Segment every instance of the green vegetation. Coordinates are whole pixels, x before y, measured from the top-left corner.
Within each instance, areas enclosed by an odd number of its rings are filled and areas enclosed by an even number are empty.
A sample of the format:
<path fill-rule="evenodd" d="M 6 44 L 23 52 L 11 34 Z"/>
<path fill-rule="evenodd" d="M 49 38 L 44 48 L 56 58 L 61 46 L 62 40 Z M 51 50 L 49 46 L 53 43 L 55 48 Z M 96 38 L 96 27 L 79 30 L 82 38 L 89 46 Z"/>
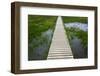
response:
<path fill-rule="evenodd" d="M 35 15 L 28 15 L 28 60 L 43 60 L 47 58 L 48 53 L 49 49 L 53 34 L 53 30 L 54 32 L 57 17 L 55 16 L 49 16 Z"/>
<path fill-rule="evenodd" d="M 77 28 L 73 27 L 69 28 L 64 26 L 66 31 L 67 36 L 68 34 L 68 39 L 71 40 L 74 38 L 72 37 L 78 37 L 80 40 L 81 38 L 82 44 L 86 49 L 87 45 L 88 37 L 88 33 L 87 32 L 80 29 L 76 27 Z M 63 16 L 62 18 L 64 23 L 68 23 L 77 22 L 84 23 L 88 23 L 88 20 L 87 19 L 89 18 L 85 17 L 77 17 L 65 16 L 67 17 Z"/>
<path fill-rule="evenodd" d="M 80 28 L 76 28 L 70 27 L 72 28 L 65 28 L 67 36 L 68 36 L 69 41 L 70 41 L 75 37 L 79 38 L 80 39 L 81 39 L 82 44 L 84 48 L 87 48 L 88 35 L 88 33 L 79 29 Z"/>
<path fill-rule="evenodd" d="M 66 16 L 61 17 L 63 18 L 63 22 L 66 23 L 75 22 L 88 23 L 87 20 L 88 22 L 87 17 L 76 17 Z"/>
<path fill-rule="evenodd" d="M 33 15 L 29 15 L 28 18 L 28 39 L 30 43 L 34 37 L 35 38 L 41 35 L 41 33 L 49 29 L 54 29 L 55 22 L 57 17 L 53 16 L 43 16 L 39 15 L 41 16 L 37 15 L 39 16 Z"/>
<path fill-rule="evenodd" d="M 70 45 L 71 46 L 74 57 L 75 58 L 82 58 L 80 57 L 87 58 L 88 57 L 87 52 L 88 54 L 87 50 L 88 46 L 88 31 L 84 31 L 77 27 L 78 26 L 74 27 L 75 26 L 71 27 L 66 27 L 65 24 L 67 23 L 71 23 L 76 22 L 88 24 L 88 18 L 86 17 L 73 17 L 69 16 L 67 17 L 63 16 L 62 18 L 63 20 L 64 26 L 66 33 L 67 36 L 69 41 Z M 78 43 L 74 41 L 76 40 L 74 39 L 77 39 L 79 41 L 77 42 L 81 44 L 80 46 L 76 46 L 78 45 L 74 43 Z M 78 47 L 83 47 L 79 50 L 79 48 Z M 79 51 L 79 52 L 78 54 L 77 51 Z M 84 51 L 81 51 L 82 50 Z"/>

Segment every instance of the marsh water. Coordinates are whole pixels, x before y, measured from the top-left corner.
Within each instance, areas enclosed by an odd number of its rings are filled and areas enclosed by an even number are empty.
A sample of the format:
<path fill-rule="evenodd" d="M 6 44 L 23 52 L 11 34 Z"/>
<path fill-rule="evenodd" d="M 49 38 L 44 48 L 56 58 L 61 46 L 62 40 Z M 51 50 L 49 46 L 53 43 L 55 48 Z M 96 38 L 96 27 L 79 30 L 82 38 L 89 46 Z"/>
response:
<path fill-rule="evenodd" d="M 41 33 L 41 34 L 42 35 L 37 38 L 33 38 L 32 42 L 29 44 L 30 51 L 31 51 L 29 55 L 30 55 L 29 59 L 30 58 L 29 60 L 34 60 L 32 59 L 36 60 L 40 60 L 44 59 L 45 55 L 47 55 L 48 49 L 49 49 L 52 38 L 53 34 L 53 30 L 51 29 L 50 29 L 46 31 Z M 33 47 L 33 45 L 34 45 L 34 46 Z"/>
<path fill-rule="evenodd" d="M 84 48 L 82 44 L 80 39 L 76 37 L 74 37 L 71 41 L 71 43 L 70 41 L 72 51 L 74 56 L 74 58 L 86 58 L 87 57 L 86 50 L 88 50 Z"/>
<path fill-rule="evenodd" d="M 46 57 L 49 49 L 50 45 L 53 35 L 53 29 L 49 29 L 41 33 L 41 35 L 36 38 L 33 38 L 31 44 L 30 42 L 28 46 L 30 51 L 29 54 L 30 58 L 29 56 L 29 60 L 42 60 L 47 59 L 43 57 Z M 74 36 L 72 40 L 71 39 L 70 44 L 74 57 L 75 58 L 87 58 L 87 48 L 85 48 L 83 47 L 81 39 L 77 38 L 79 37 Z M 64 24 L 66 28 L 69 27 L 73 27 L 78 28 L 82 30 L 87 32 L 88 30 L 88 24 L 81 23 L 77 22 L 72 22 L 74 23 L 66 23 Z"/>
<path fill-rule="evenodd" d="M 65 27 L 70 27 L 79 28 L 79 29 L 84 31 L 88 31 L 88 24 L 84 23 L 77 22 L 73 22 L 71 23 L 66 23 L 65 24 L 64 23 Z"/>
<path fill-rule="evenodd" d="M 87 58 L 87 51 L 88 53 L 87 48 L 84 48 L 82 43 L 81 39 L 80 39 L 76 36 L 74 36 L 70 41 L 70 45 L 75 59 L 76 58 Z M 64 24 L 66 29 L 68 26 L 69 28 L 72 27 L 77 28 L 86 32 L 88 31 L 88 24 L 76 22 L 72 22 L 74 23 L 66 23 Z M 73 30 L 73 32 L 74 32 L 74 31 Z"/>

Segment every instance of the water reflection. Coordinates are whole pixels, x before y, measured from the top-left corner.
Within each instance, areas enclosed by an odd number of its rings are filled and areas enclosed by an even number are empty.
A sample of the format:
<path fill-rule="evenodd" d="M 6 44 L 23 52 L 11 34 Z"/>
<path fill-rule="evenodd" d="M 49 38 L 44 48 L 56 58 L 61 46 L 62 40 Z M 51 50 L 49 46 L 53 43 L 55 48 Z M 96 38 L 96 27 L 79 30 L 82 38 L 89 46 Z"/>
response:
<path fill-rule="evenodd" d="M 46 56 L 50 45 L 50 43 L 52 39 L 53 34 L 53 30 L 51 29 L 50 29 L 46 31 L 41 33 L 41 36 L 37 37 L 38 38 L 33 38 L 32 42 L 29 44 L 29 49 L 30 47 L 29 51 L 30 50 L 29 55 L 29 57 L 30 55 L 29 60 L 34 60 L 32 59 L 37 60 L 42 60 L 43 59 L 44 61 L 45 54 Z"/>
<path fill-rule="evenodd" d="M 74 23 L 65 23 L 65 27 L 71 27 L 78 28 L 84 31 L 88 31 L 88 24 L 84 23 L 76 22 L 72 22 Z"/>
<path fill-rule="evenodd" d="M 84 44 L 82 44 L 82 39 L 77 36 L 75 32 L 75 30 L 70 32 L 69 30 L 70 34 L 69 34 L 70 36 L 69 37 L 72 37 L 69 41 L 70 42 L 70 46 L 71 46 L 72 52 L 73 52 L 74 58 L 87 58 L 88 56 L 87 54 L 88 54 L 87 45 L 85 47 L 83 46 Z M 64 25 L 67 30 L 67 28 L 78 28 L 79 30 L 81 30 L 85 32 L 88 33 L 88 24 L 85 23 L 79 23 L 80 22 L 66 23 Z M 76 30 L 77 31 L 77 29 Z M 67 31 L 68 32 L 68 31 Z M 67 34 L 68 34 L 68 33 Z M 84 36 L 83 37 L 84 37 Z"/>
<path fill-rule="evenodd" d="M 76 37 L 74 37 L 71 41 L 71 43 L 70 41 L 72 51 L 74 56 L 74 58 L 86 58 L 87 56 L 86 52 L 84 51 L 86 50 L 83 46 L 80 39 Z"/>

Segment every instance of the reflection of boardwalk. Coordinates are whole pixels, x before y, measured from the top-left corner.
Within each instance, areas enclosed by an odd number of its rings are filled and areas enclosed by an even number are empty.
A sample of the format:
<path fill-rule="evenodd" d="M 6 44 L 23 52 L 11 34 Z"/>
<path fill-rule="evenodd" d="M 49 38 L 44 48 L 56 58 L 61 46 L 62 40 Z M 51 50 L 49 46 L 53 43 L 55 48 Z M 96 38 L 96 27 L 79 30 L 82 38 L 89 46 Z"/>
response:
<path fill-rule="evenodd" d="M 59 16 L 56 23 L 56 27 L 54 33 L 51 45 L 49 51 L 49 53 L 47 59 L 68 59 L 73 58 L 72 52 L 70 46 L 66 35 L 65 32 L 62 20 L 60 16 Z"/>

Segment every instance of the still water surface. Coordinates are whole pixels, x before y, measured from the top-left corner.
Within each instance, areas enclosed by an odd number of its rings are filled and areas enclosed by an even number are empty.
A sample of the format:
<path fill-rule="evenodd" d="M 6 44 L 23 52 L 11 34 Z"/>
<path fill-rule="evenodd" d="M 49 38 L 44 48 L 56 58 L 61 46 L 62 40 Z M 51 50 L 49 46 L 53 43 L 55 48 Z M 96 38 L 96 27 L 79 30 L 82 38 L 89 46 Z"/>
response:
<path fill-rule="evenodd" d="M 87 58 L 87 51 L 88 53 L 87 48 L 84 48 L 80 39 L 79 38 L 74 36 L 72 40 L 71 39 L 70 44 L 74 57 L 75 58 Z M 79 28 L 79 29 L 84 31 L 87 32 L 88 30 L 88 24 L 76 22 L 72 22 L 74 23 L 66 23 L 64 24 L 66 28 L 68 27 L 71 28 L 69 27 Z"/>

